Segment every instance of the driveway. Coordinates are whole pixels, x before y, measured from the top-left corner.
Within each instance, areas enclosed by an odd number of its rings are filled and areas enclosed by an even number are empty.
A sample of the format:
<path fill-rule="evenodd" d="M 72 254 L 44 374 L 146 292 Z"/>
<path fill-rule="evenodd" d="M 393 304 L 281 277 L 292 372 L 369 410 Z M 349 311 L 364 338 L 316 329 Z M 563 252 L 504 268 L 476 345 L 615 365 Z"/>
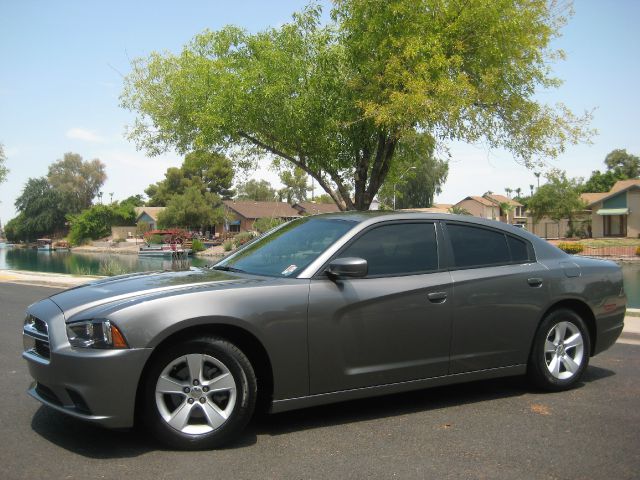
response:
<path fill-rule="evenodd" d="M 41 406 L 24 393 L 30 381 L 24 361 L 19 357 L 22 349 L 21 330 L 24 309 L 28 304 L 56 291 L 50 288 L 0 283 L 0 424 L 3 435 L 0 444 L 1 479 L 117 478 L 156 479 L 160 478 L 255 479 L 271 478 L 320 479 L 409 478 L 565 479 L 638 478 L 640 466 L 640 346 L 620 343 L 592 360 L 582 385 L 570 392 L 551 394 L 531 390 L 521 378 L 493 380 L 308 409 L 257 418 L 237 443 L 223 450 L 202 452 L 178 452 L 162 450 L 152 439 L 133 431 L 108 431 L 73 419 Z"/>

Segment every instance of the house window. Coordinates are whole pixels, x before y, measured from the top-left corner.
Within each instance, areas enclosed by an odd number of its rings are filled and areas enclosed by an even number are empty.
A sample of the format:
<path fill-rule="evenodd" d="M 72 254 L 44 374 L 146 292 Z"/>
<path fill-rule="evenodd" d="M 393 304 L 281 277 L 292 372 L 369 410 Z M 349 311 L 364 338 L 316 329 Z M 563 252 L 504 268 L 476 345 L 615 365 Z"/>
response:
<path fill-rule="evenodd" d="M 237 224 L 230 224 L 229 227 L 229 232 L 232 233 L 239 233 L 240 231 L 240 225 L 239 223 Z"/>
<path fill-rule="evenodd" d="M 603 217 L 604 227 L 604 237 L 625 237 L 627 234 L 627 215 L 608 215 Z"/>

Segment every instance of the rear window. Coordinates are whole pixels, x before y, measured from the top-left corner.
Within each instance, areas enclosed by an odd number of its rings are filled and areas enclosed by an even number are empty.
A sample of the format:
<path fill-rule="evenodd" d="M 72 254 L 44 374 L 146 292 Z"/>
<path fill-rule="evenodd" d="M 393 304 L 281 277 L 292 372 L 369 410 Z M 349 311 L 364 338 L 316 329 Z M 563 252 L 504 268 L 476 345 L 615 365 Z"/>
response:
<path fill-rule="evenodd" d="M 529 261 L 529 255 L 527 245 L 525 241 L 516 238 L 511 236 L 507 236 L 507 240 L 511 254 L 512 261 L 515 263 L 525 263 Z"/>
<path fill-rule="evenodd" d="M 455 224 L 447 224 L 447 229 L 452 246 L 455 264 L 456 268 L 467 268 L 472 267 L 511 263 L 511 259 L 505 234 L 499 232 L 482 228 L 468 226 Z"/>

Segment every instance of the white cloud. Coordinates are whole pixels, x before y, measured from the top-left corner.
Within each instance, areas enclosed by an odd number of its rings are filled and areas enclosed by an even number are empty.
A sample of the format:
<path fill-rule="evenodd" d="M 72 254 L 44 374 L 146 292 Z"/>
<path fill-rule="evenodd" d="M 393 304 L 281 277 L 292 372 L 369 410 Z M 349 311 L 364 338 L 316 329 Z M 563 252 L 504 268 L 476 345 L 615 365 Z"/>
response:
<path fill-rule="evenodd" d="M 104 142 L 104 138 L 89 130 L 81 128 L 70 128 L 66 133 L 66 137 L 72 139 L 85 141 L 89 142 L 100 143 Z"/>

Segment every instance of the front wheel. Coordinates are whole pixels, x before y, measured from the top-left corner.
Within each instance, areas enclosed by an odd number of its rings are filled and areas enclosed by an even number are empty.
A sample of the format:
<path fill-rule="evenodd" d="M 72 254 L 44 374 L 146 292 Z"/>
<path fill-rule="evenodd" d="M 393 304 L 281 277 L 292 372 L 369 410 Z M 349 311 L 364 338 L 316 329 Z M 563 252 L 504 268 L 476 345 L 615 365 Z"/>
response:
<path fill-rule="evenodd" d="M 201 337 L 176 344 L 160 352 L 154 359 L 145 380 L 144 391 L 144 420 L 146 425 L 159 440 L 171 447 L 187 450 L 214 448 L 230 441 L 242 430 L 250 419 L 254 409 L 257 393 L 257 383 L 252 365 L 242 351 L 233 344 L 221 338 L 213 337 Z"/>
<path fill-rule="evenodd" d="M 560 309 L 552 312 L 544 318 L 536 334 L 528 365 L 528 374 L 531 380 L 538 386 L 547 390 L 558 391 L 569 389 L 580 379 L 588 364 L 590 352 L 590 340 L 588 331 L 581 317 L 573 311 L 565 309 Z"/>

